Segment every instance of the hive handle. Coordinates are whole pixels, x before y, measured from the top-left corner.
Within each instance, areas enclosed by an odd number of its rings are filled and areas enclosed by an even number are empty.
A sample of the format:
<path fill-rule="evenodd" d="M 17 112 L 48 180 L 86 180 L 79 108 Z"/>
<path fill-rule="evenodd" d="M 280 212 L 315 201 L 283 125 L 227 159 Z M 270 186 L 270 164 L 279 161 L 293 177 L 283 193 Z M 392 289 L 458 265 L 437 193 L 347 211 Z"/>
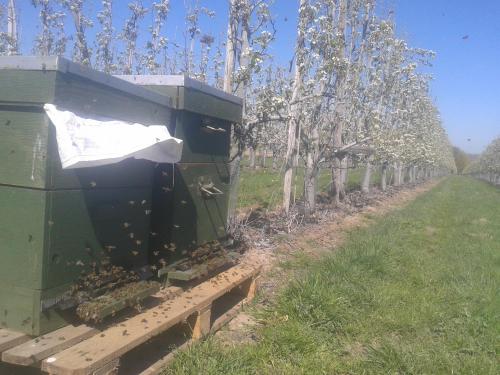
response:
<path fill-rule="evenodd" d="M 200 189 L 207 197 L 212 197 L 218 195 L 222 195 L 224 194 L 221 190 L 216 187 L 212 185 L 204 185 L 206 186 L 201 186 Z"/>
<path fill-rule="evenodd" d="M 226 129 L 220 127 L 216 128 L 209 125 L 204 125 L 203 128 L 204 129 L 211 132 L 225 133 L 226 131 Z"/>

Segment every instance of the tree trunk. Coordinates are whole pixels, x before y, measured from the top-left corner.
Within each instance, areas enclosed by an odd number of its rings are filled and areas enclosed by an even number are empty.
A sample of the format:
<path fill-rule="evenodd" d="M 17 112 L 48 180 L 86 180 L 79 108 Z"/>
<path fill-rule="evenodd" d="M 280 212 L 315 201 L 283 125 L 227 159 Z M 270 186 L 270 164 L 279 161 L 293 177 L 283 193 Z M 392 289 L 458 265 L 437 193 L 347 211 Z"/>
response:
<path fill-rule="evenodd" d="M 305 212 L 306 216 L 310 216 L 315 210 L 315 204 L 317 185 L 317 174 L 313 156 L 312 153 L 308 153 L 304 175 L 304 194 Z"/>
<path fill-rule="evenodd" d="M 338 25 L 340 45 L 338 49 L 336 58 L 340 60 L 345 59 L 346 41 L 346 26 L 347 4 L 346 0 L 338 0 L 338 7 L 339 11 L 338 18 Z M 342 104 L 340 105 L 336 104 L 334 121 L 333 144 L 334 149 L 339 150 L 342 148 L 343 144 L 342 136 L 344 127 L 343 113 L 340 112 L 345 110 Z M 335 193 L 335 204 L 340 203 L 343 189 L 342 172 L 342 158 L 335 154 L 334 161 L 334 169 L 332 174 Z M 343 97 L 345 93 L 346 72 L 341 70 L 338 74 L 335 86 L 335 92 L 340 95 L 339 99 L 341 103 L 344 99 Z"/>
<path fill-rule="evenodd" d="M 364 176 L 362 182 L 361 189 L 363 193 L 369 193 L 370 189 L 370 185 L 372 172 L 372 161 L 370 157 L 367 161 Z"/>
<path fill-rule="evenodd" d="M 347 156 L 342 159 L 341 164 L 341 182 L 340 186 L 339 197 L 340 199 L 344 199 L 346 192 L 348 181 L 348 174 L 349 160 Z"/>
<path fill-rule="evenodd" d="M 382 191 L 386 191 L 387 189 L 387 175 L 388 163 L 384 162 L 382 165 L 381 170 L 381 189 Z"/>
<path fill-rule="evenodd" d="M 292 191 L 293 169 L 293 165 L 297 155 L 297 141 L 299 126 L 299 113 L 300 109 L 298 101 L 301 94 L 304 67 L 303 64 L 304 58 L 305 30 L 307 23 L 307 15 L 300 12 L 307 5 L 307 0 L 300 0 L 299 9 L 299 21 L 295 53 L 296 51 L 294 80 L 291 101 L 289 112 L 287 147 L 285 161 L 285 167 L 283 191 L 283 208 L 287 214 L 289 213 Z"/>
<path fill-rule="evenodd" d="M 18 40 L 17 21 L 16 6 L 14 0 L 9 0 L 8 7 L 7 24 L 8 46 L 8 55 L 18 55 Z"/>
<path fill-rule="evenodd" d="M 277 170 L 278 168 L 278 154 L 274 151 L 273 150 L 272 157 L 272 168 L 273 170 Z"/>
<path fill-rule="evenodd" d="M 230 11 L 228 23 L 228 31 L 226 45 L 226 57 L 224 71 L 224 77 L 223 88 L 225 92 L 232 94 L 233 92 L 233 81 L 236 53 L 235 44 L 236 36 L 236 32 L 238 25 L 238 21 L 235 15 L 235 6 L 236 0 L 230 0 Z M 228 212 L 227 227 L 232 228 L 236 219 L 236 212 L 238 201 L 239 180 L 241 157 L 237 146 L 232 145 L 232 149 L 236 149 L 235 154 L 233 151 L 233 158 L 230 164 L 230 184 L 228 206 Z M 232 135 L 230 140 L 233 140 Z"/>
<path fill-rule="evenodd" d="M 256 152 L 254 147 L 250 146 L 249 149 L 249 165 L 250 169 L 254 170 L 256 167 Z"/>
<path fill-rule="evenodd" d="M 401 186 L 403 182 L 402 179 L 402 166 L 400 162 L 395 162 L 394 165 L 394 186 Z"/>
<path fill-rule="evenodd" d="M 262 168 L 266 168 L 267 160 L 267 147 L 264 147 L 262 151 L 261 158 L 261 166 Z"/>
<path fill-rule="evenodd" d="M 305 211 L 306 216 L 309 216 L 315 212 L 316 205 L 315 204 L 317 189 L 318 162 L 319 152 L 319 124 L 315 122 L 311 125 L 310 132 L 310 145 L 308 145 L 306 152 L 306 168 L 304 178 Z"/>

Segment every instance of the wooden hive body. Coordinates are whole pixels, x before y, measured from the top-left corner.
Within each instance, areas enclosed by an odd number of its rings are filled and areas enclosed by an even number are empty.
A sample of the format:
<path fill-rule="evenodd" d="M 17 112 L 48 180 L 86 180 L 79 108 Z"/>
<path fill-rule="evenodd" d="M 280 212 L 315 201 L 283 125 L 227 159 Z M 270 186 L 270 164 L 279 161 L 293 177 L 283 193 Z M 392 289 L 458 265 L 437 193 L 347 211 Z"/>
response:
<path fill-rule="evenodd" d="M 230 181 L 229 164 L 231 123 L 241 123 L 242 109 L 242 99 L 184 76 L 118 76 L 121 78 L 171 98 L 176 109 L 174 134 L 184 142 L 181 162 L 176 165 L 160 165 L 156 170 L 153 204 L 163 208 L 153 211 L 153 231 L 156 235 L 151 241 L 151 248 L 153 252 L 162 254 L 166 246 L 175 245 L 175 251 L 169 253 L 169 264 L 186 257 L 190 251 L 209 242 L 226 237 L 226 229 Z M 207 196 L 200 188 L 212 185 L 221 192 L 216 194 Z"/>
<path fill-rule="evenodd" d="M 58 57 L 0 57 L 0 213 L 0 326 L 35 335 L 44 334 L 65 324 L 64 313 L 56 305 L 68 296 L 68 291 L 80 275 L 86 273 L 105 256 L 109 256 L 112 263 L 130 269 L 147 265 L 154 162 L 130 159 L 114 165 L 76 170 L 62 170 L 59 159 L 54 129 L 42 108 L 46 102 L 85 116 L 98 116 L 150 125 L 168 124 L 172 115 L 169 99 L 105 74 L 91 70 Z"/>

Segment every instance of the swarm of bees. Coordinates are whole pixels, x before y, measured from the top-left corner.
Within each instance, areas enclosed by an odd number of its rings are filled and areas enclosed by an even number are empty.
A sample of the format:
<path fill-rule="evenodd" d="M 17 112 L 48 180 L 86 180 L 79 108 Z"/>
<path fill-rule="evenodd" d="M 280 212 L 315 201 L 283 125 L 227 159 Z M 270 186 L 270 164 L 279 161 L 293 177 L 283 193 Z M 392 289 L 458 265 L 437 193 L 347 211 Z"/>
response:
<path fill-rule="evenodd" d="M 141 301 L 147 297 L 159 291 L 160 287 L 160 283 L 149 281 L 135 281 L 122 286 L 112 291 L 98 297 L 90 301 L 85 302 L 79 305 L 77 309 L 77 315 L 86 322 L 93 322 L 98 323 L 108 316 L 113 316 L 117 313 L 113 306 L 126 307 L 131 307 L 136 308 L 139 312 L 142 308 Z"/>

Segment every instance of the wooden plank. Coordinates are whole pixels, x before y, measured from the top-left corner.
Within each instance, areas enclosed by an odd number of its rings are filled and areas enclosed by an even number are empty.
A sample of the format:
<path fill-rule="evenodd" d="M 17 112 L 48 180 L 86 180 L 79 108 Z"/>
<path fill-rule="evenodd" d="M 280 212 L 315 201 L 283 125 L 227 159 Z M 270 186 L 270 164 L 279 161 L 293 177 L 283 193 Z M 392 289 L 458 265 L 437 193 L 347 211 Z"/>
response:
<path fill-rule="evenodd" d="M 258 273 L 260 269 L 246 265 L 240 265 L 222 273 L 215 277 L 187 291 L 180 296 L 141 313 L 122 323 L 114 326 L 93 337 L 49 358 L 42 363 L 42 370 L 54 375 L 87 375 L 136 347 L 184 320 L 199 310 L 200 306 L 207 306 L 213 301 Z"/>
<path fill-rule="evenodd" d="M 115 359 L 100 369 L 93 372 L 92 375 L 115 375 L 118 373 L 119 363 L 119 359 Z"/>
<path fill-rule="evenodd" d="M 194 325 L 192 329 L 192 337 L 194 340 L 198 340 L 202 338 L 207 335 L 210 331 L 211 313 L 211 304 L 201 309 L 197 312 L 195 321 Z"/>
<path fill-rule="evenodd" d="M 5 351 L 2 355 L 2 361 L 13 364 L 25 366 L 31 366 L 37 364 L 51 355 L 70 347 L 98 333 L 98 330 L 85 325 L 75 326 L 69 325 L 46 335 L 41 336 Z"/>
<path fill-rule="evenodd" d="M 0 329 L 0 353 L 1 353 L 11 348 L 30 340 L 30 337 L 23 333 L 13 331 L 5 329 Z"/>
<path fill-rule="evenodd" d="M 175 355 L 181 351 L 188 349 L 196 340 L 193 338 L 180 346 L 176 348 L 165 356 L 154 363 L 138 375 L 160 375 L 164 371 L 166 366 L 167 366 L 172 362 L 175 357 Z M 249 300 L 245 299 L 238 303 L 216 319 L 212 324 L 210 328 L 210 332 L 213 333 L 219 330 L 224 326 L 230 322 L 234 317 L 239 314 L 244 305 L 250 302 Z"/>

